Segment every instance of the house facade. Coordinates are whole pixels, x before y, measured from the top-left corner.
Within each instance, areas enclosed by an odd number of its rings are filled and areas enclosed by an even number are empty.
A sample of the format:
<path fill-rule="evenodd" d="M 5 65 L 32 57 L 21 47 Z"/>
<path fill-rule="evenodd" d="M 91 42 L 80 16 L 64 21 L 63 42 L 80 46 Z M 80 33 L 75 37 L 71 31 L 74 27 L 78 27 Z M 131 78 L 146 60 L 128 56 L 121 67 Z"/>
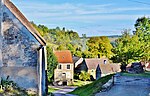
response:
<path fill-rule="evenodd" d="M 46 44 L 44 40 L 40 35 L 33 27 L 30 23 L 18 9 L 10 0 L 0 0 L 0 77 L 5 78 L 9 76 L 11 80 L 12 80 L 19 85 L 17 86 L 24 88 L 29 91 L 35 92 L 36 95 L 42 96 L 46 94 L 47 87 L 46 82 L 46 69 L 47 71 L 46 62 Z"/>
<path fill-rule="evenodd" d="M 70 51 L 68 50 L 64 50 L 62 51 L 54 51 L 55 56 L 57 57 L 58 63 L 59 63 L 57 67 L 54 71 L 54 81 L 57 82 L 61 82 L 65 85 L 66 85 L 70 84 L 73 80 L 74 74 L 74 66 L 72 58 L 72 55 Z"/>

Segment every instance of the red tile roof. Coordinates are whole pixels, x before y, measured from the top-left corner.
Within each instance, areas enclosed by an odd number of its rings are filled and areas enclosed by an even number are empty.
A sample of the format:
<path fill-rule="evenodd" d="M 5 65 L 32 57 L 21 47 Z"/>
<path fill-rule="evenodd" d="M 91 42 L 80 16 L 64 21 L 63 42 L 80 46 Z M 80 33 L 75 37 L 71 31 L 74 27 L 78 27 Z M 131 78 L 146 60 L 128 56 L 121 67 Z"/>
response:
<path fill-rule="evenodd" d="M 73 63 L 72 56 L 71 52 L 68 50 L 63 50 L 61 51 L 54 51 L 55 56 L 56 56 L 59 63 Z"/>

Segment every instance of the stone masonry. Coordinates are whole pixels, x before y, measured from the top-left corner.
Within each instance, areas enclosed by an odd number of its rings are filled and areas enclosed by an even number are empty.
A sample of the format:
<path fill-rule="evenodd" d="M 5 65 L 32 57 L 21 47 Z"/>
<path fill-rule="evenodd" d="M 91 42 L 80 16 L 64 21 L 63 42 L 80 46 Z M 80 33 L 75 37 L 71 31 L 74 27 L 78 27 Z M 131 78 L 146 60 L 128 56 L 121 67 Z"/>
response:
<path fill-rule="evenodd" d="M 11 11 L 5 4 L 5 1 L 7 1 L 7 0 L 0 0 L 0 77 L 6 78 L 8 76 L 21 87 L 26 88 L 24 89 L 31 90 L 37 92 L 41 90 L 39 87 L 43 86 L 38 84 L 42 82 L 40 79 L 44 71 L 40 71 L 40 68 L 41 67 L 45 65 L 38 65 L 43 62 L 45 61 L 42 61 L 40 62 L 40 57 L 39 57 L 41 53 L 38 51 L 41 47 L 42 46 L 35 37 L 28 29 Z M 8 3 L 9 5 L 10 1 L 8 0 Z M 41 68 L 43 70 L 45 70 L 45 66 L 44 69 Z M 41 60 L 45 60 L 43 59 L 41 59 Z"/>

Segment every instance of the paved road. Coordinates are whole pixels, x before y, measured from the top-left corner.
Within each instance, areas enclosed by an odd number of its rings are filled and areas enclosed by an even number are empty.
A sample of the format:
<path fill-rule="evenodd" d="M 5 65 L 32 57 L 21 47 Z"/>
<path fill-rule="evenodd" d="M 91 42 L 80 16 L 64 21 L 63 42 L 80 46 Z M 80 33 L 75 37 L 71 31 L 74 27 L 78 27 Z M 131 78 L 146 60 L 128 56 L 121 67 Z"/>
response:
<path fill-rule="evenodd" d="M 147 78 L 133 77 L 119 76 L 115 78 L 115 85 L 111 88 L 112 89 L 106 92 L 101 92 L 96 94 L 96 96 L 150 96 L 150 78 Z"/>
<path fill-rule="evenodd" d="M 77 95 L 67 94 L 67 93 L 72 91 L 77 87 L 69 86 L 58 86 L 56 87 L 61 89 L 59 90 L 58 90 L 54 92 L 53 91 L 54 96 L 75 96 Z"/>

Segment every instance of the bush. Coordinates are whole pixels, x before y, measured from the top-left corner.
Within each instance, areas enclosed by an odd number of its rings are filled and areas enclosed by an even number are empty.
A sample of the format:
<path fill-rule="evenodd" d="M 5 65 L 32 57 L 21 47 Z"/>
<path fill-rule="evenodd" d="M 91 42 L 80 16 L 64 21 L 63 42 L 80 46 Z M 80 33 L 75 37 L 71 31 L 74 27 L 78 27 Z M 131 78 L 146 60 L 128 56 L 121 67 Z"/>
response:
<path fill-rule="evenodd" d="M 86 81 L 89 80 L 90 80 L 90 74 L 84 71 L 81 71 L 80 76 L 79 74 L 79 79 L 82 80 Z"/>
<path fill-rule="evenodd" d="M 28 96 L 29 94 L 24 90 L 23 90 L 19 87 L 18 86 L 18 85 L 11 80 L 9 80 L 9 76 L 8 75 L 6 79 L 2 78 L 1 77 L 0 86 L 0 96 L 2 95 L 3 96 L 17 96 L 15 95 L 19 96 L 17 95 L 22 96 Z"/>

